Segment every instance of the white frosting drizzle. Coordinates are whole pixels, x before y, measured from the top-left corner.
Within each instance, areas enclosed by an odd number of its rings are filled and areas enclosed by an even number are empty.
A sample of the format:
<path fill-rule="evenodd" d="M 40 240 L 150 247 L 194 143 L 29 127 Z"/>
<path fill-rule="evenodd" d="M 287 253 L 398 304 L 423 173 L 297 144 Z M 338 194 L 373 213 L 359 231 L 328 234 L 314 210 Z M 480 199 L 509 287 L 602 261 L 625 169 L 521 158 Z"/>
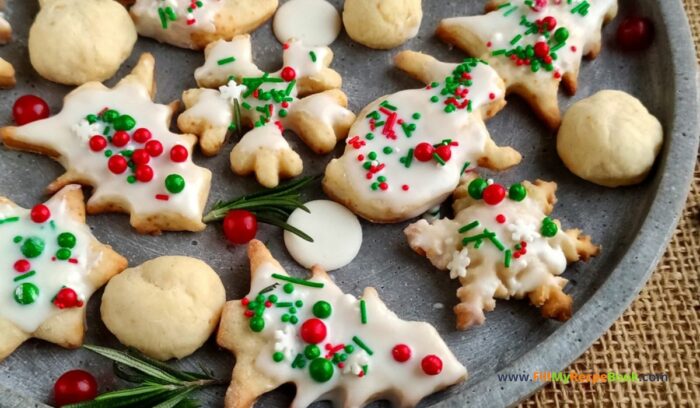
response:
<path fill-rule="evenodd" d="M 290 0 L 285 3 L 277 10 L 273 23 L 273 28 L 276 38 L 282 43 L 295 39 L 300 40 L 308 45 L 319 46 L 327 46 L 334 42 L 338 35 L 342 26 L 342 22 L 338 10 L 325 0 Z"/>
<path fill-rule="evenodd" d="M 330 279 L 318 277 L 306 281 L 324 285 L 321 289 L 293 283 L 293 293 L 287 293 L 283 288 L 286 282 L 272 275 L 287 276 L 283 271 L 268 263 L 256 269 L 247 300 L 255 301 L 260 291 L 274 284 L 280 285 L 263 295 L 267 300 L 271 294 L 277 297 L 276 304 L 263 309 L 264 329 L 258 333 L 250 332 L 250 336 L 262 336 L 265 340 L 255 360 L 255 367 L 277 383 L 294 382 L 297 386 L 297 395 L 291 407 L 305 407 L 318 400 L 329 400 L 349 406 L 359 406 L 379 396 L 386 396 L 407 406 L 416 405 L 424 396 L 466 377 L 466 370 L 454 357 L 433 327 L 424 322 L 409 322 L 401 320 L 383 304 L 374 291 L 367 291 L 361 301 L 351 295 L 344 294 Z M 325 382 L 317 382 L 309 375 L 310 362 L 302 356 L 307 345 L 299 332 L 305 321 L 314 318 L 313 307 L 318 301 L 327 301 L 331 307 L 331 315 L 321 319 L 327 330 L 327 335 L 318 346 L 323 357 L 333 362 L 333 353 L 326 347 L 352 346 L 353 352 L 341 348 L 336 354 L 345 354 L 346 360 L 340 364 L 334 361 L 332 377 Z M 435 354 L 442 362 L 442 371 L 436 375 L 426 375 L 421 368 L 422 358 Z M 392 358 L 392 349 L 399 344 L 405 344 L 411 349 L 411 357 L 403 363 Z M 296 324 L 282 322 L 282 315 L 295 316 Z M 282 361 L 277 362 L 272 358 L 276 350 L 286 355 Z M 305 361 L 304 368 L 293 368 L 292 363 L 298 358 Z M 279 307 L 282 302 L 298 302 L 302 305 Z M 361 313 L 362 303 L 366 311 L 366 324 L 362 322 Z M 371 351 L 366 351 L 353 339 L 358 339 Z M 290 360 L 285 353 L 294 350 L 295 358 Z"/>
<path fill-rule="evenodd" d="M 90 250 L 90 246 L 94 238 L 88 226 L 71 218 L 65 200 L 57 195 L 45 203 L 51 214 L 51 218 L 43 223 L 32 222 L 29 211 L 13 204 L 0 204 L 0 270 L 3 274 L 0 284 L 0 317 L 8 320 L 27 333 L 33 333 L 41 324 L 61 310 L 53 304 L 53 299 L 63 287 L 73 289 L 82 303 L 86 303 L 95 290 L 88 277 L 88 273 L 101 259 L 101 254 Z M 26 283 L 35 286 L 40 291 L 33 303 L 23 305 L 15 301 L 13 294 L 18 286 Z M 58 235 L 66 232 L 72 233 L 76 238 L 74 247 L 70 249 L 70 258 L 65 260 L 56 259 L 55 255 L 60 248 L 57 239 Z M 26 258 L 20 249 L 27 238 L 40 238 L 46 246 L 38 257 Z M 30 268 L 24 273 L 17 272 L 14 267 L 16 261 L 29 261 Z M 70 186 L 66 189 L 79 188 L 78 186 Z"/>
<path fill-rule="evenodd" d="M 140 35 L 152 38 L 181 47 L 188 48 L 192 46 L 191 35 L 196 32 L 216 32 L 216 17 L 223 4 L 225 0 L 137 0 L 129 11 L 135 20 L 137 29 Z M 201 7 L 196 3 L 202 3 Z"/>
<path fill-rule="evenodd" d="M 116 201 L 125 204 L 129 212 L 143 217 L 154 216 L 164 217 L 171 214 L 188 219 L 195 223 L 200 223 L 204 205 L 202 198 L 207 195 L 211 172 L 192 163 L 192 141 L 169 130 L 171 111 L 168 106 L 153 103 L 148 92 L 143 86 L 128 82 L 122 82 L 112 89 L 93 83 L 77 89 L 66 97 L 63 110 L 53 117 L 16 128 L 16 139 L 32 145 L 47 146 L 59 154 L 58 160 L 74 177 L 95 187 L 87 204 L 102 207 Z M 121 175 L 109 171 L 106 150 L 111 150 L 114 155 L 123 150 L 143 149 L 146 144 L 135 142 L 133 132 L 140 128 L 148 129 L 152 134 L 152 139 L 161 142 L 163 153 L 157 157 L 151 157 L 148 164 L 154 172 L 152 181 L 128 183 L 127 178 L 130 173 L 128 169 Z M 87 133 L 85 122 L 88 115 L 97 114 L 106 108 L 131 116 L 137 125 L 129 131 L 130 139 L 127 145 L 118 148 L 110 144 L 102 151 L 92 151 L 85 137 Z M 171 193 L 166 189 L 165 180 L 171 174 L 178 174 L 184 179 L 185 187 L 180 193 Z M 188 154 L 184 162 L 176 162 L 170 159 L 171 149 L 177 145 L 184 147 Z M 100 122 L 98 135 L 102 135 L 106 129 L 106 124 Z M 109 134 L 114 135 L 113 127 Z"/>

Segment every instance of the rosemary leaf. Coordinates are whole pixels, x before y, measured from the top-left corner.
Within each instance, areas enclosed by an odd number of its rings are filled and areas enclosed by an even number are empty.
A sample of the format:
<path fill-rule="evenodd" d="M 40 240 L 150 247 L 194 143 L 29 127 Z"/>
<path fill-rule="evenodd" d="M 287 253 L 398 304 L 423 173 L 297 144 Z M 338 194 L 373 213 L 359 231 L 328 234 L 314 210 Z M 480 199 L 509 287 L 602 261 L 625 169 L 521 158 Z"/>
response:
<path fill-rule="evenodd" d="M 91 345 L 85 345 L 83 347 L 98 354 L 139 371 L 147 375 L 171 384 L 182 384 L 181 380 L 162 370 L 138 359 L 126 353 L 103 347 Z"/>
<path fill-rule="evenodd" d="M 191 373 L 178 370 L 166 364 L 151 358 L 141 353 L 135 349 L 131 348 L 127 349 L 128 354 L 169 374 L 183 381 L 208 380 L 213 380 L 214 378 L 205 374 Z"/>
<path fill-rule="evenodd" d="M 282 221 L 277 218 L 269 216 L 263 213 L 264 214 L 256 214 L 259 221 L 265 223 L 276 226 L 292 233 L 309 242 L 314 242 L 313 238 L 307 234 L 297 228 L 292 226 L 285 221 Z"/>
<path fill-rule="evenodd" d="M 172 408 L 178 405 L 182 401 L 187 398 L 187 397 L 193 390 L 193 388 L 186 388 L 176 394 L 171 398 L 159 404 L 154 406 L 153 408 Z"/>
<path fill-rule="evenodd" d="M 96 397 L 95 401 L 105 401 L 117 399 L 125 397 L 131 397 L 141 395 L 151 395 L 167 391 L 175 390 L 177 386 L 171 385 L 151 384 L 153 385 L 145 385 L 137 387 L 114 391 L 102 394 Z"/>

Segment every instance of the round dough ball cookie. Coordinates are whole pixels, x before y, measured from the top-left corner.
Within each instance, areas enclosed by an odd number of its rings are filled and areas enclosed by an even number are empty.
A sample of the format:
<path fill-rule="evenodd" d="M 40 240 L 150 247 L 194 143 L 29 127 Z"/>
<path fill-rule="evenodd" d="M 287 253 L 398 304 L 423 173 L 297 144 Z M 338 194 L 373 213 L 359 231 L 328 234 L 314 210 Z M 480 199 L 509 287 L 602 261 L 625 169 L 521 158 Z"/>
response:
<path fill-rule="evenodd" d="M 605 90 L 572 105 L 565 115 L 557 137 L 557 151 L 567 168 L 581 178 L 603 186 L 614 187 L 630 185 L 640 183 L 648 174 L 661 148 L 663 140 L 663 131 L 660 123 L 644 106 L 638 99 L 624 92 L 611 90 Z"/>
<path fill-rule="evenodd" d="M 193 258 L 178 256 L 165 256 L 148 261 L 137 267 L 128 269 L 107 284 L 102 300 L 101 313 L 102 319 L 107 327 L 124 345 L 132 347 L 153 358 L 163 360 L 186 357 L 202 346 L 216 328 L 225 302 L 225 289 L 218 275 L 203 261 Z"/>
<path fill-rule="evenodd" d="M 125 60 L 130 56 L 137 38 L 137 33 L 131 17 L 123 6 L 113 0 L 43 0 L 41 9 L 30 29 L 28 47 L 32 65 L 41 76 L 54 82 L 70 85 L 79 85 L 92 81 L 103 81 L 113 76 Z"/>
<path fill-rule="evenodd" d="M 347 33 L 353 40 L 368 47 L 378 49 L 389 49 L 399 46 L 418 34 L 422 18 L 422 7 L 421 0 L 345 0 L 343 15 L 343 22 Z"/>

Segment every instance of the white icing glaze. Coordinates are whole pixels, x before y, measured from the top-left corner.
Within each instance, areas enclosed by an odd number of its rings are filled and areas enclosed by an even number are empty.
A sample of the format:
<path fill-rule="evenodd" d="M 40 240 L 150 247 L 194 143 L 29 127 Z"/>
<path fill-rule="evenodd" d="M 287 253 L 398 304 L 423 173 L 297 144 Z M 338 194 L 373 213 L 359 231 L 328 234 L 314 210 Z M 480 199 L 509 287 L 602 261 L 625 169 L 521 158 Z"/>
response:
<path fill-rule="evenodd" d="M 273 23 L 273 28 L 275 35 L 280 42 L 284 43 L 292 39 L 300 40 L 307 45 L 320 46 L 330 45 L 337 37 L 342 26 L 342 22 L 338 10 L 325 0 L 290 0 L 283 4 L 277 11 Z"/>
<path fill-rule="evenodd" d="M 332 201 L 324 200 L 316 200 L 305 204 L 310 213 L 300 209 L 295 210 L 288 219 L 287 223 L 303 231 L 313 238 L 315 242 L 309 242 L 288 231 L 284 231 L 284 240 L 286 248 L 294 259 L 301 265 L 307 268 L 318 265 L 328 271 L 341 268 L 352 262 L 359 252 L 362 242 L 362 228 L 356 216 L 343 206 Z"/>
<path fill-rule="evenodd" d="M 47 119 L 34 122 L 17 128 L 16 139 L 34 145 L 48 146 L 59 154 L 58 161 L 76 178 L 95 187 L 87 204 L 102 207 L 115 201 L 126 204 L 130 212 L 140 216 L 176 214 L 196 222 L 200 221 L 204 204 L 200 198 L 208 193 L 210 172 L 192 162 L 192 141 L 172 132 L 168 128 L 171 112 L 168 106 L 153 103 L 147 90 L 142 86 L 134 83 L 122 82 L 111 90 L 99 84 L 90 84 L 77 89 L 66 97 L 63 110 L 57 115 Z M 151 157 L 148 164 L 155 174 L 150 182 L 127 183 L 127 177 L 132 173 L 127 169 L 123 174 L 114 174 L 109 169 L 105 151 L 110 148 L 116 156 L 119 151 L 145 148 L 145 144 L 134 141 L 133 134 L 137 128 L 149 129 L 153 136 L 151 140 L 157 140 L 162 144 L 163 152 L 159 157 Z M 120 113 L 132 116 L 137 124 L 130 132 L 129 144 L 118 148 L 110 144 L 104 151 L 96 152 L 91 150 L 82 130 L 87 115 L 100 113 L 105 108 L 114 109 Z M 178 174 L 184 178 L 185 188 L 181 193 L 169 193 L 165 185 L 165 178 L 172 174 Z M 175 162 L 170 159 L 171 148 L 176 145 L 184 146 L 189 153 L 185 162 Z M 99 121 L 102 125 L 100 135 L 106 129 L 106 124 Z"/>
<path fill-rule="evenodd" d="M 212 32 L 216 31 L 215 19 L 225 0 L 198 0 L 203 3 L 201 7 L 195 8 L 190 12 L 193 1 L 189 0 L 137 0 L 129 11 L 135 20 L 137 29 L 140 35 L 152 38 L 184 48 L 192 48 L 191 34 L 197 32 Z M 169 10 L 172 10 L 172 17 L 169 17 Z"/>
<path fill-rule="evenodd" d="M 239 36 L 230 41 L 218 40 L 208 46 L 205 52 L 206 56 L 204 65 L 196 69 L 194 75 L 197 82 L 201 85 L 201 81 L 206 78 L 212 78 L 219 83 L 227 83 L 230 76 L 251 77 L 261 76 L 263 73 L 253 62 L 251 41 L 249 36 Z M 232 57 L 236 60 L 224 63 L 224 61 L 228 61 Z"/>
<path fill-rule="evenodd" d="M 446 24 L 461 26 L 473 33 L 483 42 L 488 51 L 484 58 L 492 62 L 507 83 L 516 82 L 515 78 L 524 76 L 547 77 L 554 75 L 557 80 L 565 73 L 577 74 L 583 55 L 588 54 L 594 46 L 600 43 L 600 31 L 606 14 L 616 6 L 616 0 L 603 0 L 585 1 L 589 6 L 585 15 L 571 12 L 580 8 L 584 0 L 563 1 L 559 0 L 552 0 L 541 2 L 534 9 L 525 4 L 525 0 L 512 0 L 497 10 L 481 16 L 457 17 L 444 20 Z M 555 51 L 557 58 L 551 63 L 554 69 L 550 72 L 543 68 L 533 73 L 529 65 L 518 65 L 503 54 L 495 56 L 490 53 L 502 50 L 509 50 L 518 46 L 526 47 L 540 41 L 549 42 L 549 46 L 554 49 L 558 43 L 553 38 L 545 38 L 541 32 L 530 31 L 528 26 L 520 24 L 523 17 L 532 23 L 550 16 L 556 18 L 557 24 L 552 34 L 559 28 L 564 27 L 569 30 L 569 36 L 564 46 Z"/>
<path fill-rule="evenodd" d="M 345 152 L 340 159 L 355 194 L 397 209 L 417 208 L 413 215 L 418 215 L 442 202 L 457 186 L 466 162 L 475 165 L 477 160 L 484 155 L 489 134 L 481 118 L 480 109 L 488 104 L 503 99 L 504 93 L 499 86 L 500 79 L 494 70 L 484 63 L 478 63 L 470 70 L 474 82 L 468 88 L 467 100 L 471 101 L 472 111 L 459 109 L 451 113 L 445 112 L 445 96 L 440 94 L 445 82 L 436 87 L 402 91 L 379 99 L 364 109 L 350 131 Z M 446 139 L 450 139 L 459 144 L 451 148 L 451 157 L 443 166 L 434 160 L 422 162 L 412 156 L 410 167 L 406 167 L 403 161 L 411 149 L 424 142 L 435 145 Z M 398 122 L 394 127 L 395 140 L 385 135 L 385 124 L 372 128 L 372 120 L 367 113 L 379 112 L 377 123 L 386 123 L 391 111 L 380 106 L 386 102 L 394 106 L 399 119 L 404 121 L 405 125 L 414 124 L 416 128 L 409 137 Z M 446 72 L 451 73 L 456 68 L 457 64 L 444 64 Z M 373 173 L 365 168 L 368 162 L 376 168 L 385 166 Z M 390 154 L 383 151 L 386 147 L 391 148 Z M 440 100 L 435 103 L 431 102 L 433 96 Z M 383 179 L 387 189 L 380 188 Z M 378 156 L 371 161 L 372 151 Z M 420 115 L 419 120 L 412 117 L 416 113 Z"/>
<path fill-rule="evenodd" d="M 101 260 L 101 255 L 90 251 L 90 245 L 94 239 L 88 226 L 71 218 L 65 200 L 56 196 L 45 203 L 51 213 L 51 218 L 45 222 L 40 224 L 32 221 L 29 210 L 10 204 L 0 204 L 0 270 L 3 274 L 0 284 L 0 316 L 10 321 L 27 333 L 33 333 L 41 324 L 61 310 L 53 304 L 52 299 L 64 286 L 74 290 L 84 304 L 96 289 L 88 280 L 88 272 Z M 70 261 L 54 259 L 56 252 L 60 249 L 57 239 L 58 235 L 65 232 L 71 232 L 76 238 L 76 244 L 71 250 Z M 38 296 L 32 304 L 23 305 L 15 301 L 13 294 L 17 286 L 25 283 L 34 284 L 39 290 Z M 41 238 L 45 244 L 44 250 L 38 257 L 30 258 L 23 256 L 21 249 L 24 239 L 31 238 Z M 31 266 L 28 272 L 18 273 L 13 266 L 18 260 L 28 260 Z M 36 273 L 23 279 L 13 281 L 31 271 Z M 21 241 L 17 243 L 13 242 L 15 237 L 22 237 Z M 15 217 L 19 217 L 19 221 L 7 221 Z M 70 186 L 66 189 L 80 188 L 77 186 Z"/>
<path fill-rule="evenodd" d="M 302 301 L 303 305 L 295 308 L 296 324 L 282 322 L 281 318 L 284 313 L 290 316 L 288 307 L 273 306 L 264 310 L 265 328 L 259 333 L 250 332 L 250 336 L 262 336 L 265 340 L 255 360 L 255 367 L 277 383 L 295 382 L 297 386 L 296 397 L 291 406 L 296 408 L 309 406 L 315 400 L 330 400 L 336 403 L 344 402 L 344 406 L 361 406 L 367 401 L 384 395 L 397 401 L 400 393 L 402 405 L 409 406 L 415 405 L 426 395 L 458 381 L 466 375 L 466 370 L 454 357 L 433 327 L 424 322 L 409 322 L 401 320 L 382 303 L 373 291 L 366 291 L 363 299 L 366 307 L 366 325 L 361 322 L 360 301 L 351 295 L 344 294 L 330 279 L 317 277 L 308 281 L 324 284 L 323 288 L 315 288 L 293 283 L 294 292 L 288 294 L 282 290 L 285 281 L 274 278 L 272 274 L 287 275 L 270 263 L 261 266 L 255 272 L 248 299 L 254 300 L 260 291 L 278 282 L 278 287 L 263 296 L 274 295 L 278 297 L 277 303 Z M 276 363 L 272 356 L 276 349 L 287 351 L 294 350 L 291 355 L 303 354 L 306 344 L 299 333 L 302 324 L 308 319 L 313 318 L 313 306 L 319 301 L 326 301 L 331 305 L 332 314 L 322 320 L 328 330 L 324 340 L 318 345 L 324 358 L 327 354 L 326 343 L 336 347 L 341 344 L 354 346 L 353 352 L 348 354 L 342 368 L 334 364 L 332 377 L 326 382 L 317 382 L 309 375 L 308 360 L 304 368 L 292 368 L 292 362 L 288 358 Z M 421 360 L 427 355 L 436 355 L 443 361 L 442 371 L 436 375 L 425 375 L 421 368 Z M 411 349 L 411 358 L 402 364 L 392 357 L 393 346 L 406 343 Z M 371 350 L 371 355 L 354 342 L 355 336 Z"/>
<path fill-rule="evenodd" d="M 235 147 L 236 150 L 253 153 L 257 150 L 263 148 L 274 151 L 279 151 L 291 148 L 276 124 L 269 123 L 263 126 L 254 128 L 245 134 Z"/>

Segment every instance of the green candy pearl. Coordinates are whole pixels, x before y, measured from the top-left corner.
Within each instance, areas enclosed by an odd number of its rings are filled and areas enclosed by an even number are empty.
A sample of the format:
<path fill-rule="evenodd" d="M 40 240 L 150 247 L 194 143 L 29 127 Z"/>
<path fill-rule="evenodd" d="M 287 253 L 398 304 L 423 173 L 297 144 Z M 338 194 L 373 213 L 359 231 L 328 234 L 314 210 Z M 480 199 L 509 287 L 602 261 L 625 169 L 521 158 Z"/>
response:
<path fill-rule="evenodd" d="M 312 360 L 316 359 L 316 358 L 320 357 L 321 352 L 320 348 L 316 345 L 309 345 L 305 348 L 304 353 L 304 355 L 307 359 Z"/>
<path fill-rule="evenodd" d="M 483 191 L 488 185 L 487 181 L 481 178 L 477 178 L 471 182 L 468 186 L 468 192 L 470 196 L 474 199 L 481 199 L 483 196 Z"/>
<path fill-rule="evenodd" d="M 55 255 L 57 259 L 62 260 L 66 260 L 70 258 L 72 254 L 70 249 L 64 248 L 62 248 L 57 251 Z"/>
<path fill-rule="evenodd" d="M 275 352 L 272 357 L 275 362 L 280 362 L 284 360 L 284 354 L 281 352 Z"/>
<path fill-rule="evenodd" d="M 294 290 L 294 286 L 290 283 L 288 283 L 283 286 L 283 291 L 288 294 L 294 293 L 293 292 Z"/>
<path fill-rule="evenodd" d="M 353 353 L 354 351 L 354 346 L 350 345 L 346 345 L 344 349 L 345 352 L 349 354 Z"/>
<path fill-rule="evenodd" d="M 127 131 L 132 129 L 136 126 L 136 122 L 134 118 L 128 115 L 122 115 L 114 120 L 113 124 L 115 129 L 121 131 Z"/>
<path fill-rule="evenodd" d="M 314 304 L 313 309 L 313 313 L 316 318 L 324 319 L 330 316 L 332 312 L 332 307 L 329 302 L 325 301 L 319 301 Z"/>
<path fill-rule="evenodd" d="M 525 188 L 522 184 L 518 183 L 512 185 L 509 189 L 509 194 L 508 192 L 509 197 L 511 200 L 519 202 L 525 199 L 527 195 L 527 192 Z"/>
<path fill-rule="evenodd" d="M 111 123 L 119 117 L 121 115 L 115 110 L 107 110 L 107 111 L 103 113 L 102 118 L 105 122 Z"/>
<path fill-rule="evenodd" d="M 292 316 L 289 318 L 289 322 L 293 324 L 297 324 L 299 320 L 297 316 Z"/>
<path fill-rule="evenodd" d="M 69 232 L 65 232 L 60 234 L 57 238 L 57 241 L 58 245 L 62 248 L 74 248 L 76 244 L 76 239 L 75 235 Z"/>
<path fill-rule="evenodd" d="M 565 27 L 561 27 L 555 31 L 554 36 L 557 42 L 561 43 L 565 41 L 569 38 L 569 31 Z"/>
<path fill-rule="evenodd" d="M 45 248 L 45 243 L 43 239 L 36 237 L 30 237 L 25 240 L 20 248 L 23 255 L 27 258 L 35 258 L 41 255 Z"/>
<path fill-rule="evenodd" d="M 90 124 L 94 124 L 98 119 L 97 115 L 92 114 L 88 114 L 90 115 L 87 115 L 86 119 Z"/>
<path fill-rule="evenodd" d="M 251 330 L 255 332 L 260 332 L 264 329 L 265 325 L 265 322 L 263 318 L 258 316 L 257 316 L 250 318 L 250 322 L 249 325 Z"/>
<path fill-rule="evenodd" d="M 14 294 L 14 298 L 16 302 L 22 305 L 28 305 L 34 303 L 39 295 L 39 289 L 34 283 L 25 282 L 16 287 Z"/>
<path fill-rule="evenodd" d="M 558 230 L 558 226 L 549 217 L 545 217 L 542 222 L 541 231 L 540 231 L 543 236 L 549 238 L 553 237 L 557 234 Z"/>
<path fill-rule="evenodd" d="M 334 370 L 333 365 L 331 362 L 323 358 L 315 358 L 309 366 L 309 372 L 311 377 L 317 382 L 322 383 L 326 382 L 332 378 Z"/>

